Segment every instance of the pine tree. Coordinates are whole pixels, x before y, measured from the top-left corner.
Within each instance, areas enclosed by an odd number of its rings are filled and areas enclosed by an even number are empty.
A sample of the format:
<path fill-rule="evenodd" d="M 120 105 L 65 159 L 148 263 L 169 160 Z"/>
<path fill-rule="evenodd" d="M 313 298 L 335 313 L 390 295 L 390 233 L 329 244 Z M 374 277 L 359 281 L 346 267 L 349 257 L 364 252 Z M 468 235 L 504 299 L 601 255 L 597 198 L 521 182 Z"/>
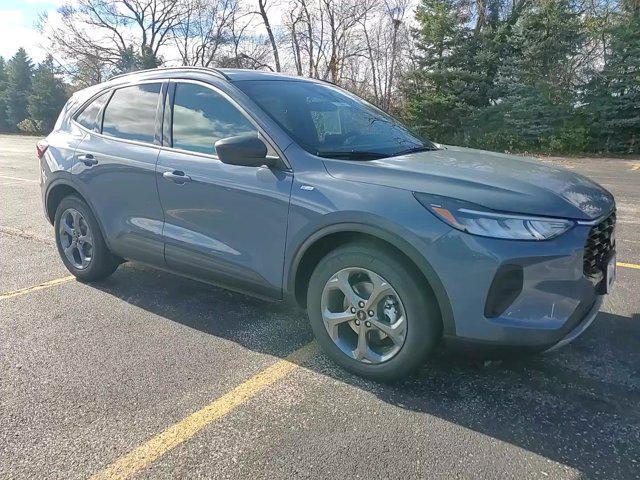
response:
<path fill-rule="evenodd" d="M 20 48 L 17 52 L 7 63 L 7 87 L 5 91 L 6 111 L 7 121 L 11 130 L 16 132 L 18 123 L 28 118 L 27 104 L 29 96 L 31 92 L 31 81 L 33 66 L 31 61 L 24 49 Z"/>
<path fill-rule="evenodd" d="M 588 89 L 586 109 L 591 120 L 591 132 L 597 143 L 597 148 L 601 150 L 634 153 L 640 152 L 640 3 L 630 0 L 623 3 L 623 7 L 610 31 L 610 46 L 603 70 L 595 76 Z"/>
<path fill-rule="evenodd" d="M 576 125 L 577 114 L 573 72 L 571 68 L 571 60 L 580 50 L 585 40 L 580 15 L 571 0 L 539 0 L 523 11 L 513 26 L 512 32 L 504 45 L 495 83 L 495 101 L 492 106 L 482 111 L 474 120 L 483 130 L 481 142 L 488 148 L 502 148 L 510 150 L 567 150 L 565 143 L 582 144 L 583 138 L 570 138 L 578 132 L 584 134 Z"/>
<path fill-rule="evenodd" d="M 162 64 L 162 60 L 163 59 L 159 58 L 148 46 L 143 48 L 138 61 L 140 69 L 149 69 L 158 67 Z"/>
<path fill-rule="evenodd" d="M 420 26 L 414 30 L 419 68 L 410 73 L 404 88 L 404 93 L 408 98 L 406 115 L 408 122 L 424 135 L 445 142 L 452 141 L 453 134 L 460 129 L 461 120 L 467 113 L 468 107 L 460 97 L 461 89 L 465 86 L 457 73 L 460 60 L 459 52 L 468 34 L 468 30 L 465 25 L 468 20 L 464 1 L 456 0 L 422 0 L 416 11 L 416 19 Z"/>
<path fill-rule="evenodd" d="M 115 73 L 118 74 L 126 73 L 138 70 L 140 69 L 140 58 L 131 45 L 129 47 L 122 51 L 115 67 Z"/>
<path fill-rule="evenodd" d="M 32 83 L 32 92 L 28 99 L 28 111 L 32 120 L 35 124 L 39 133 L 47 133 L 52 130 L 58 115 L 65 103 L 68 97 L 62 80 L 56 76 L 56 68 L 55 68 L 53 59 L 49 54 L 43 62 L 39 64 L 33 76 Z"/>
<path fill-rule="evenodd" d="M 136 52 L 131 45 L 120 53 L 120 57 L 115 67 L 115 73 L 126 73 L 142 69 L 146 69 L 155 68 L 162 64 L 162 60 L 158 57 L 148 48 L 144 48 L 141 53 Z"/>
<path fill-rule="evenodd" d="M 5 97 L 7 84 L 6 67 L 4 58 L 0 55 L 0 132 L 5 132 L 9 130 L 9 126 L 6 115 L 6 102 Z"/>
<path fill-rule="evenodd" d="M 583 4 L 578 0 L 549 0 L 523 1 L 501 0 L 422 0 L 417 11 L 418 28 L 413 32 L 417 48 L 416 68 L 408 77 L 403 92 L 406 97 L 407 121 L 423 133 L 440 141 L 498 150 L 583 150 L 589 147 L 589 132 L 578 97 L 583 79 L 582 55 L 592 47 L 587 42 Z"/>

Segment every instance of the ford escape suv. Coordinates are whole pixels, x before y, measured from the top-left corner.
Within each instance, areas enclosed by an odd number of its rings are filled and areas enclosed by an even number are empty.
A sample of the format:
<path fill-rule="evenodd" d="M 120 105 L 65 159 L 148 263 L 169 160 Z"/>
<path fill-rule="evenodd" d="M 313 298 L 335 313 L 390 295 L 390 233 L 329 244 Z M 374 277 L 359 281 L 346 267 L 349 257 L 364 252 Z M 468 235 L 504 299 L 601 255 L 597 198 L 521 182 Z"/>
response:
<path fill-rule="evenodd" d="M 124 259 L 147 263 L 173 272 L 265 298 L 294 301 L 306 308 L 314 334 L 328 356 L 351 372 L 381 381 L 402 377 L 418 367 L 441 340 L 462 347 L 483 346 L 540 352 L 567 343 L 583 332 L 593 320 L 615 277 L 615 203 L 612 194 L 583 176 L 531 160 L 467 148 L 443 147 L 417 136 L 393 118 L 354 95 L 329 83 L 256 71 L 168 68 L 127 74 L 76 93 L 65 106 L 52 133 L 36 147 L 40 159 L 42 195 L 47 218 L 54 224 L 57 247 L 64 265 L 80 280 L 95 281 L 110 275 Z"/>

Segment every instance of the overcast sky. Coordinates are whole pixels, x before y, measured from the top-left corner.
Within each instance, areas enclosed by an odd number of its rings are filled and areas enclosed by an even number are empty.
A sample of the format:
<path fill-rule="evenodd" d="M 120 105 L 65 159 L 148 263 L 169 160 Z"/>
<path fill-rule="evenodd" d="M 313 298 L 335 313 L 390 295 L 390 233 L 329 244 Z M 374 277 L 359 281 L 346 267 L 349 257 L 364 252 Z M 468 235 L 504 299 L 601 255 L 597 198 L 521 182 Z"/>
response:
<path fill-rule="evenodd" d="M 0 0 L 0 54 L 6 60 L 13 56 L 19 47 L 23 46 L 34 60 L 38 61 L 42 59 L 46 53 L 42 49 L 39 35 L 34 26 L 40 12 L 54 11 L 61 4 L 63 0 Z"/>

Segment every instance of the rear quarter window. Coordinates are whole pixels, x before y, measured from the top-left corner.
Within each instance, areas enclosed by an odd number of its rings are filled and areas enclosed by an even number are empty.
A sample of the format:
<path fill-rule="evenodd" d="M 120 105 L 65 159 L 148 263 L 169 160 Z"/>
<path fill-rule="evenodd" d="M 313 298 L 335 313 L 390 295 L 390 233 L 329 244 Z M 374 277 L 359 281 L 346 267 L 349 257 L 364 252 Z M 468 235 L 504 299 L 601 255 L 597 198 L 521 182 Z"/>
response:
<path fill-rule="evenodd" d="M 153 143 L 155 135 L 156 114 L 161 86 L 159 83 L 136 85 L 117 89 L 114 93 L 105 110 L 103 122 L 102 133 L 108 136 L 148 143 Z"/>
<path fill-rule="evenodd" d="M 101 112 L 104 105 L 109 98 L 110 92 L 105 92 L 96 98 L 86 106 L 84 108 L 76 117 L 76 121 L 87 129 L 99 132 L 101 127 Z"/>

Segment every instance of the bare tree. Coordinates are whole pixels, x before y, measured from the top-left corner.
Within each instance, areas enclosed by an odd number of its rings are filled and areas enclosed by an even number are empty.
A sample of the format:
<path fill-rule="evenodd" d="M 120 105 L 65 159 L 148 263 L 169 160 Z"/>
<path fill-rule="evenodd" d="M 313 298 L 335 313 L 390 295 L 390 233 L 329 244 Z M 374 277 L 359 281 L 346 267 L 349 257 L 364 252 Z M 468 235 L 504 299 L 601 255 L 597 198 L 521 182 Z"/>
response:
<path fill-rule="evenodd" d="M 45 18 L 42 22 L 41 27 L 51 47 L 72 61 L 82 58 L 93 58 L 113 67 L 117 66 L 128 51 L 136 54 L 139 67 L 152 67 L 161 63 L 159 52 L 170 40 L 177 25 L 182 21 L 184 14 L 184 0 L 75 0 L 62 6 L 58 11 L 62 21 L 59 25 L 51 23 Z"/>
<path fill-rule="evenodd" d="M 232 13 L 229 24 L 229 28 L 231 41 L 231 49 L 216 62 L 217 66 L 232 68 L 261 69 L 274 70 L 270 63 L 271 59 L 271 50 L 269 46 L 262 37 L 253 34 L 259 26 L 260 21 L 253 12 L 247 12 L 242 9 L 237 9 Z"/>
<path fill-rule="evenodd" d="M 303 21 L 306 27 L 306 31 L 303 37 L 305 41 L 301 42 L 301 49 L 306 51 L 308 62 L 308 72 L 309 77 L 319 78 L 319 65 L 323 54 L 325 25 L 323 12 L 320 8 L 314 9 L 310 8 L 308 0 L 297 0 L 300 6 Z"/>
<path fill-rule="evenodd" d="M 389 3 L 388 0 L 385 0 L 386 13 L 391 22 L 392 32 L 391 53 L 389 71 L 387 81 L 384 108 L 389 109 L 391 105 L 391 93 L 393 85 L 395 61 L 398 53 L 397 44 L 398 46 L 398 31 L 404 20 L 404 16 L 408 5 L 408 0 L 401 0 L 393 4 Z M 483 0 L 477 0 L 480 2 Z"/>
<path fill-rule="evenodd" d="M 268 17 L 267 8 L 267 0 L 258 0 L 259 11 L 258 13 L 262 20 L 268 36 L 270 42 L 275 63 L 276 71 L 281 72 L 281 67 L 278 46 Z"/>
<path fill-rule="evenodd" d="M 42 21 L 44 33 L 57 53 L 91 84 L 103 79 L 113 72 L 155 66 L 163 62 L 178 62 L 184 65 L 218 66 L 286 71 L 332 81 L 358 93 L 383 108 L 390 108 L 399 73 L 412 58 L 401 53 L 407 51 L 410 37 L 403 18 L 412 0 L 257 0 L 257 7 L 254 0 L 66 0 L 70 2 L 59 9 L 62 22 Z M 481 9 L 490 0 L 468 0 L 470 8 Z M 274 17 L 276 2 L 288 2 L 279 18 Z M 516 6 L 529 0 L 514 0 Z"/>
<path fill-rule="evenodd" d="M 291 44 L 291 49 L 296 70 L 298 76 L 303 76 L 303 65 L 300 38 L 300 29 L 302 28 L 303 20 L 302 12 L 299 7 L 300 6 L 293 3 L 291 9 L 285 19 L 285 26 L 287 27 Z"/>
<path fill-rule="evenodd" d="M 366 49 L 361 40 L 360 31 L 356 28 L 362 19 L 376 4 L 376 0 L 344 0 L 338 3 L 331 0 L 321 0 L 321 7 L 327 19 L 328 51 L 326 69 L 326 77 L 330 78 L 332 82 L 339 83 L 341 78 L 341 69 L 345 61 L 352 57 L 362 56 Z"/>
<path fill-rule="evenodd" d="M 240 7 L 238 0 L 187 0 L 183 18 L 175 27 L 174 38 L 175 44 L 179 52 L 183 65 L 191 65 L 210 66 L 216 63 L 216 56 L 220 51 L 221 47 L 232 44 L 232 22 L 237 20 Z"/>
<path fill-rule="evenodd" d="M 304 73 L 311 77 L 328 79 L 335 83 L 344 85 L 384 108 L 391 103 L 391 93 L 395 88 L 396 70 L 402 68 L 405 61 L 400 53 L 407 45 L 408 29 L 404 27 L 404 15 L 408 9 L 410 0 L 398 0 L 393 3 L 389 0 L 347 0 L 340 2 L 329 0 L 292 0 L 283 16 L 283 23 L 287 31 L 286 41 L 289 48 L 285 49 L 296 72 L 300 75 Z"/>

